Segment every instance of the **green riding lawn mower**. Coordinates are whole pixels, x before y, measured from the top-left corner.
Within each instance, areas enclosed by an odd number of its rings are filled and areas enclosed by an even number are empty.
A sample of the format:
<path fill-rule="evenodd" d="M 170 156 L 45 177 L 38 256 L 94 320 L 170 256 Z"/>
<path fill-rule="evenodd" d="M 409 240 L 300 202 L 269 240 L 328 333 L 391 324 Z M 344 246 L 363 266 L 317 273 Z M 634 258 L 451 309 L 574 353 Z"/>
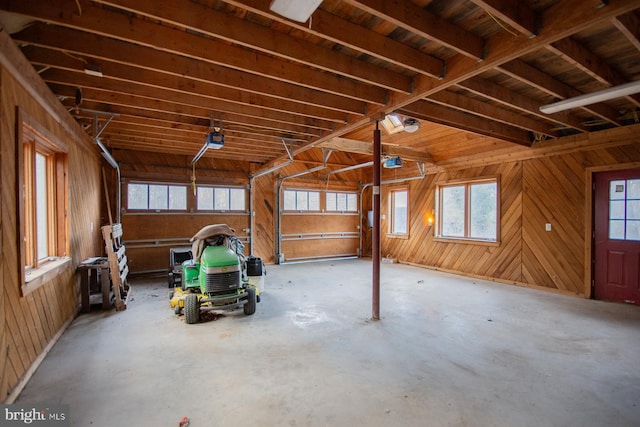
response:
<path fill-rule="evenodd" d="M 256 305 L 260 300 L 260 292 L 264 286 L 264 269 L 260 258 L 250 257 L 246 258 L 243 253 L 243 244 L 235 235 L 235 231 L 226 224 L 216 224 L 203 227 L 191 240 L 193 258 L 182 262 L 180 271 L 173 270 L 169 274 L 169 284 L 176 283 L 173 279 L 176 274 L 180 274 L 180 288 L 176 287 L 170 294 L 170 303 L 176 315 L 184 314 L 186 324 L 199 323 L 201 311 L 228 311 L 243 308 L 245 315 L 253 315 L 256 310 Z"/>

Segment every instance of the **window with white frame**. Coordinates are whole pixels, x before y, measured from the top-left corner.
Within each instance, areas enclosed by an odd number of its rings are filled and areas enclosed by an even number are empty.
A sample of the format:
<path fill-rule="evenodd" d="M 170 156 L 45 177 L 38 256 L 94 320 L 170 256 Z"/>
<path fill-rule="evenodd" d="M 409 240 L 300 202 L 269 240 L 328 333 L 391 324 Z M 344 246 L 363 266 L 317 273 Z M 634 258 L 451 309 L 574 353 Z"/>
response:
<path fill-rule="evenodd" d="M 438 215 L 437 237 L 442 238 L 460 239 L 495 242 L 498 240 L 498 184 L 497 179 L 484 179 L 478 180 L 437 185 Z"/>
<path fill-rule="evenodd" d="M 320 211 L 320 192 L 316 191 L 296 190 L 284 190 L 283 195 L 283 206 L 285 211 Z"/>
<path fill-rule="evenodd" d="M 127 206 L 128 210 L 187 210 L 187 185 L 177 185 L 150 183 L 129 183 L 127 187 Z"/>
<path fill-rule="evenodd" d="M 326 203 L 325 210 L 328 212 L 358 212 L 357 199 L 357 193 L 335 192 L 326 192 L 326 196 L 325 199 Z"/>
<path fill-rule="evenodd" d="M 403 188 L 401 189 L 392 189 L 390 192 L 390 210 L 389 233 L 392 235 L 404 236 L 408 235 L 409 228 L 408 217 L 409 219 L 408 204 L 408 189 Z"/>
<path fill-rule="evenodd" d="M 197 210 L 220 211 L 244 211 L 246 204 L 246 194 L 244 188 L 222 187 L 217 187 L 197 186 Z"/>

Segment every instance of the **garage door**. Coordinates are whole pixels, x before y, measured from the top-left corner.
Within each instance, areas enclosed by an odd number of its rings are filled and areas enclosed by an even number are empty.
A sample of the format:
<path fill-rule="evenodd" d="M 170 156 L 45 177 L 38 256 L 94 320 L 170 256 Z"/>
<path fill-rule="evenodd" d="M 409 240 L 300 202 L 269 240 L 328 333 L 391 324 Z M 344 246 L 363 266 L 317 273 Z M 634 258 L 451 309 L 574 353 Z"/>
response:
<path fill-rule="evenodd" d="M 359 214 L 357 193 L 299 189 L 284 189 L 281 196 L 279 245 L 280 249 L 279 257 L 281 262 L 289 262 L 320 259 L 350 257 L 358 256 L 359 240 Z"/>

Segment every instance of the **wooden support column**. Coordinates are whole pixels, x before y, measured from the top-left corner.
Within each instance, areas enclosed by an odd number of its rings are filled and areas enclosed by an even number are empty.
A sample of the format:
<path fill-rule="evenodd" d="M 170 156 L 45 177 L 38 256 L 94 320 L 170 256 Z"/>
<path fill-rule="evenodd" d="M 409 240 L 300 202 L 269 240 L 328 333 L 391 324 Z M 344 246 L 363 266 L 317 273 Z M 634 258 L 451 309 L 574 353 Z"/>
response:
<path fill-rule="evenodd" d="M 373 143 L 373 178 L 372 201 L 373 220 L 372 239 L 372 253 L 373 277 L 372 320 L 380 320 L 380 268 L 381 260 L 380 227 L 381 171 L 381 133 L 378 127 L 378 122 L 376 122 L 376 128 L 374 132 Z"/>

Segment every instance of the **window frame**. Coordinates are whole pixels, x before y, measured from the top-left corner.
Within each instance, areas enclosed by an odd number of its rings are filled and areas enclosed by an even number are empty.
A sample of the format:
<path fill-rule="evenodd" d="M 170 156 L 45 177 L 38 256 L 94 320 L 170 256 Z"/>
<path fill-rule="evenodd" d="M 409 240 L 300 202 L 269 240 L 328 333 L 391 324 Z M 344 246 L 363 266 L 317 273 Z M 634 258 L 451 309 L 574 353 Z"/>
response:
<path fill-rule="evenodd" d="M 434 237 L 436 241 L 462 243 L 495 246 L 499 246 L 501 232 L 500 228 L 501 220 L 501 189 L 499 176 L 487 176 L 477 178 L 454 180 L 436 183 L 435 188 L 435 210 Z M 496 212 L 496 233 L 495 240 L 472 237 L 470 237 L 471 219 L 470 208 L 471 194 L 470 190 L 473 185 L 495 183 L 496 187 L 495 214 Z M 446 236 L 442 234 L 443 216 L 442 189 L 455 186 L 464 186 L 465 190 L 464 199 L 464 235 L 460 237 L 454 236 Z"/>
<path fill-rule="evenodd" d="M 358 193 L 351 191 L 324 191 L 325 195 L 325 202 L 324 211 L 328 213 L 358 213 L 359 209 Z M 345 201 L 346 205 L 346 209 L 342 210 L 338 208 L 338 194 L 344 194 L 346 199 Z M 336 209 L 329 209 L 329 199 L 328 201 L 330 195 L 335 195 Z M 355 196 L 355 204 L 352 209 L 349 209 L 349 195 Z M 322 205 L 321 208 L 322 211 Z"/>
<path fill-rule="evenodd" d="M 408 239 L 410 236 L 410 195 L 409 186 L 400 186 L 389 189 L 388 200 L 388 224 L 387 237 L 393 238 Z M 406 210 L 406 232 L 402 233 L 394 231 L 395 215 L 395 194 L 402 192 L 406 193 L 406 199 L 407 203 Z"/>
<path fill-rule="evenodd" d="M 134 180 L 127 182 L 126 191 L 126 200 L 127 204 L 126 208 L 126 212 L 144 213 L 148 212 L 181 213 L 188 212 L 188 207 L 189 203 L 188 199 L 189 185 L 185 184 L 151 181 L 143 181 Z M 130 185 L 145 185 L 147 188 L 147 208 L 130 208 L 129 204 L 130 200 Z M 150 186 L 165 186 L 167 195 L 167 209 L 150 208 Z M 184 208 L 176 209 L 170 209 L 171 202 L 170 195 L 171 194 L 170 187 L 176 187 L 183 188 L 185 193 L 185 201 Z"/>
<path fill-rule="evenodd" d="M 16 206 L 17 219 L 18 271 L 22 297 L 43 285 L 46 281 L 60 273 L 62 267 L 70 263 L 68 225 L 69 188 L 68 183 L 68 147 L 17 106 L 16 111 Z M 45 160 L 46 194 L 47 205 L 45 209 L 47 227 L 46 236 L 47 256 L 38 258 L 37 204 L 36 159 L 37 155 L 43 155 Z"/>
<path fill-rule="evenodd" d="M 243 213 L 247 212 L 247 189 L 242 186 L 232 186 L 210 185 L 196 185 L 195 204 L 195 212 L 206 212 L 225 213 L 229 212 L 234 213 Z M 201 209 L 198 205 L 198 196 L 200 189 L 205 189 L 211 189 L 212 193 L 212 209 Z M 216 209 L 216 190 L 227 190 L 228 194 L 229 209 Z M 231 194 L 232 190 L 243 190 L 243 209 L 231 209 Z"/>
<path fill-rule="evenodd" d="M 282 204 L 281 211 L 285 213 L 318 213 L 322 212 L 322 197 L 320 196 L 322 192 L 321 190 L 297 189 L 290 188 L 292 189 L 282 189 Z M 285 209 L 285 195 L 287 192 L 291 192 L 295 193 L 296 207 L 295 209 Z M 298 202 L 298 193 L 307 193 L 307 209 L 299 209 Z M 309 194 L 313 193 L 318 195 L 318 209 L 309 209 Z"/>

